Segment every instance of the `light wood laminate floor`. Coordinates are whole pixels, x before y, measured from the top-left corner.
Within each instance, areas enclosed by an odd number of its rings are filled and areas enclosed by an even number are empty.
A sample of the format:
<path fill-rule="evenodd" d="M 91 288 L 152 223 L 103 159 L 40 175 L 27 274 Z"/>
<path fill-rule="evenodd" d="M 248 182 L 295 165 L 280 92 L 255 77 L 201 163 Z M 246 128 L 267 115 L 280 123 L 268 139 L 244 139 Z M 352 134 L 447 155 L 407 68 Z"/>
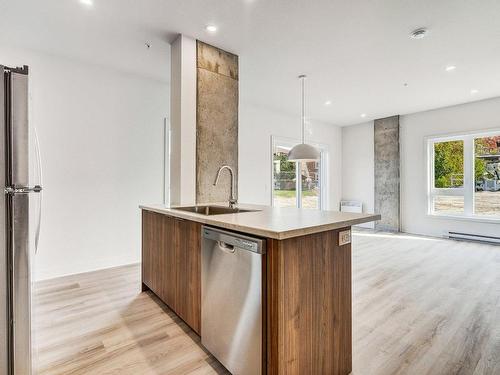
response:
<path fill-rule="evenodd" d="M 357 375 L 428 374 L 466 374 L 477 375 L 500 374 L 500 247 L 412 236 L 365 232 L 358 232 L 353 238 L 353 373 Z M 36 306 L 36 338 L 39 351 L 38 367 L 40 374 L 134 374 L 222 374 L 227 372 L 200 345 L 199 340 L 180 320 L 149 293 L 140 293 L 139 265 L 123 267 L 40 282 L 37 287 Z"/>

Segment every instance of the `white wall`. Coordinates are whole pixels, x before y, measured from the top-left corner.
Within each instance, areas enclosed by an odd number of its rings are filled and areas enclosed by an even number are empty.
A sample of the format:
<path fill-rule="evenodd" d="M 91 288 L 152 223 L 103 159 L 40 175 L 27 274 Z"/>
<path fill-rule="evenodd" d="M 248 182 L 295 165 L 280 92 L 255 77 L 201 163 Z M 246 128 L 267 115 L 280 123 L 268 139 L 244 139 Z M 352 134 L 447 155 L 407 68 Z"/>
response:
<path fill-rule="evenodd" d="M 271 205 L 271 135 L 300 139 L 300 116 L 295 117 L 252 105 L 240 103 L 239 116 L 239 202 Z M 320 143 L 328 146 L 329 156 L 329 209 L 338 211 L 341 188 L 341 129 L 336 126 L 313 121 L 307 128 L 306 135 L 308 141 Z"/>
<path fill-rule="evenodd" d="M 374 213 L 374 126 L 373 121 L 365 123 L 342 128 L 342 200 L 350 200 L 361 201 L 363 205 L 363 213 Z M 371 228 L 375 227 L 372 221 L 371 223 L 361 224 L 360 226 Z"/>
<path fill-rule="evenodd" d="M 32 121 L 38 128 L 43 160 L 44 176 L 43 213 L 39 253 L 36 259 L 37 278 L 41 279 L 132 263 L 140 262 L 140 211 L 137 204 L 162 202 L 163 158 L 163 119 L 167 116 L 169 104 L 169 84 L 105 68 L 47 55 L 0 46 L 0 63 L 7 65 L 29 64 L 32 99 Z"/>
<path fill-rule="evenodd" d="M 175 205 L 188 205 L 196 203 L 196 138 L 197 116 L 197 47 L 196 40 L 179 34 L 171 46 L 171 57 L 170 64 L 171 68 L 170 111 L 171 144 L 170 177 L 170 204 Z"/>
<path fill-rule="evenodd" d="M 488 235 L 497 235 L 500 231 L 500 224 L 495 224 L 466 220 L 446 219 L 427 215 L 427 178 L 426 174 L 427 162 L 425 152 L 425 138 L 431 136 L 500 128 L 500 97 L 487 100 L 407 115 L 400 116 L 401 184 L 401 217 L 402 231 L 411 233 L 435 236 L 442 236 L 444 232 L 449 230 Z M 343 136 L 343 198 L 356 197 L 360 199 L 369 199 L 373 191 L 373 173 L 366 179 L 362 173 L 352 173 L 348 172 L 353 166 L 368 165 L 373 169 L 373 121 L 368 124 L 364 124 L 342 128 Z M 371 150 L 360 153 L 349 150 L 356 139 Z M 358 188 L 362 184 L 368 184 L 365 194 Z M 371 143 L 367 145 L 369 138 Z"/>
<path fill-rule="evenodd" d="M 500 224 L 445 219 L 427 216 L 427 199 L 426 194 L 427 184 L 425 146 L 425 137 L 431 136 L 473 131 L 495 128 L 500 129 L 500 98 L 487 100 L 450 107 L 403 116 L 400 118 L 401 128 L 401 211 L 402 227 L 405 232 L 441 236 L 443 232 L 449 230 L 497 236 L 500 232 Z"/>

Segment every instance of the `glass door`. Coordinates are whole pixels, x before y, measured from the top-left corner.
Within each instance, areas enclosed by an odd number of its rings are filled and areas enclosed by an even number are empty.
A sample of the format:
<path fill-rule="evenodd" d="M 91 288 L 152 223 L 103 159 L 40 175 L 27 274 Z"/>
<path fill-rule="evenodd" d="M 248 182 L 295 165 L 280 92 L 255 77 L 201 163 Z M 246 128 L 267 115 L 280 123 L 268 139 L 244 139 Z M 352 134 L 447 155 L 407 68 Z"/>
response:
<path fill-rule="evenodd" d="M 292 162 L 288 160 L 288 153 L 293 146 L 301 141 L 297 140 L 278 137 L 272 137 L 272 205 L 275 207 L 294 207 L 314 209 L 326 209 L 326 186 L 325 182 L 327 181 L 326 170 L 327 154 L 326 147 L 319 145 L 314 145 L 321 150 L 320 160 L 315 162 Z"/>

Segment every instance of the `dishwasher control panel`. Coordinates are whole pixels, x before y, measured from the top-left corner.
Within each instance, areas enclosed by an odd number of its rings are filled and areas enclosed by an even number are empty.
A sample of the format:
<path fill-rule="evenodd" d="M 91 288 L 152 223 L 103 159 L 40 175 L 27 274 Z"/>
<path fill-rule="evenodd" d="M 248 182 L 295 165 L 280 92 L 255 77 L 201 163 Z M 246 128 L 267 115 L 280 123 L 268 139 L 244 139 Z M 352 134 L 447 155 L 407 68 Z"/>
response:
<path fill-rule="evenodd" d="M 218 229 L 206 227 L 203 227 L 202 232 L 202 237 L 208 239 L 221 242 L 227 245 L 261 254 L 265 253 L 266 248 L 264 239 L 255 238 Z"/>
<path fill-rule="evenodd" d="M 237 247 L 255 252 L 257 252 L 258 248 L 258 244 L 256 242 L 250 241 L 243 239 L 235 238 L 234 240 L 235 244 L 233 245 Z"/>

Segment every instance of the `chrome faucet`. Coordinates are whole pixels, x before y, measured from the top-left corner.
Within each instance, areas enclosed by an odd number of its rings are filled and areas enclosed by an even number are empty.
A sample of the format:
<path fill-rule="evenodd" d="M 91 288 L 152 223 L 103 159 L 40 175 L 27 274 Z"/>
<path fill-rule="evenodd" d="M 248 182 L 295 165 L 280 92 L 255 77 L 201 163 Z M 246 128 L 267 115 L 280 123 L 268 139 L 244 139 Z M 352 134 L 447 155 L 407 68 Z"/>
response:
<path fill-rule="evenodd" d="M 233 170 L 230 166 L 226 165 L 222 165 L 219 169 L 216 176 L 215 182 L 214 182 L 213 186 L 216 186 L 220 177 L 221 173 L 224 169 L 228 170 L 231 176 L 231 185 L 230 189 L 229 206 L 229 207 L 233 209 L 237 202 L 237 199 L 234 194 L 235 182 L 235 178 Z"/>

